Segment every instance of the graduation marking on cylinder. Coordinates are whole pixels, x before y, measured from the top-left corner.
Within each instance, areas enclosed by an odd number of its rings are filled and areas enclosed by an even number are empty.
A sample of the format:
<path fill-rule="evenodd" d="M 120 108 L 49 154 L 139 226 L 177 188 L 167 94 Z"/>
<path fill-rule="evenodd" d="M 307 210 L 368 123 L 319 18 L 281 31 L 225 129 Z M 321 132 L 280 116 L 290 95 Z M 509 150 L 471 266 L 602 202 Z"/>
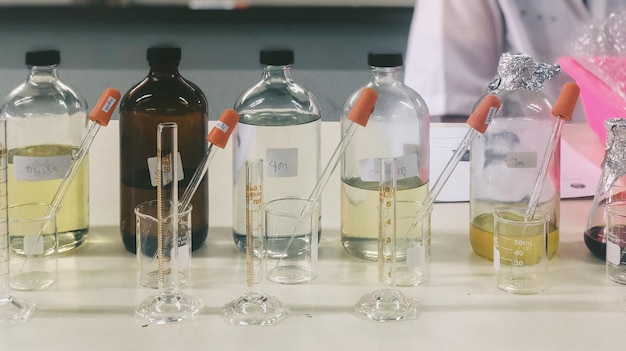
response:
<path fill-rule="evenodd" d="M 389 159 L 380 159 L 379 200 L 379 260 L 379 277 L 381 283 L 391 286 L 395 285 L 396 238 L 396 191 L 397 187 L 396 178 L 396 158 Z"/>

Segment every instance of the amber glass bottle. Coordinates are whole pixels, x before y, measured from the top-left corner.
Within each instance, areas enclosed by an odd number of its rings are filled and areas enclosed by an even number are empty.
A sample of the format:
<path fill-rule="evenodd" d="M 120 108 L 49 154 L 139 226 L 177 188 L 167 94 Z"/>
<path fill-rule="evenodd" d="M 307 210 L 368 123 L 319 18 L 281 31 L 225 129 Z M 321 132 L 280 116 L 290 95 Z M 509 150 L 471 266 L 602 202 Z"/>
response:
<path fill-rule="evenodd" d="M 181 54 L 180 48 L 172 47 L 150 47 L 146 53 L 150 68 L 148 76 L 129 90 L 124 96 L 120 104 L 120 226 L 123 242 L 128 251 L 135 253 L 136 247 L 135 216 L 133 210 L 140 203 L 156 199 L 156 186 L 151 181 L 147 159 L 156 156 L 156 133 L 158 124 L 165 122 L 177 122 L 179 134 L 179 152 L 183 170 L 183 174 L 179 178 L 179 193 L 183 194 L 193 174 L 206 150 L 205 138 L 208 130 L 208 112 L 206 98 L 198 87 L 181 76 L 178 70 Z M 192 199 L 192 249 L 196 249 L 202 245 L 206 239 L 208 230 L 208 181 L 205 177 Z"/>

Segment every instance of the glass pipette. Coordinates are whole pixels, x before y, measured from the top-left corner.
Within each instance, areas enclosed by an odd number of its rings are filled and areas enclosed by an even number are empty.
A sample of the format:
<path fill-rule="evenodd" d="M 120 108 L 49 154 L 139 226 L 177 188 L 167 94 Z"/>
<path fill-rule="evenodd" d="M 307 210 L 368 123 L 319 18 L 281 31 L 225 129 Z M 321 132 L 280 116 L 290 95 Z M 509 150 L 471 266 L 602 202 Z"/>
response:
<path fill-rule="evenodd" d="M 207 135 L 206 139 L 209 143 L 208 149 L 202 159 L 195 171 L 188 185 L 179 202 L 179 209 L 185 209 L 189 204 L 194 194 L 207 171 L 210 163 L 215 154 L 214 145 L 222 149 L 226 146 L 227 142 L 239 119 L 238 113 L 232 109 L 227 109 L 221 115 L 217 123 Z"/>
<path fill-rule="evenodd" d="M 552 114 L 557 117 L 545 151 L 542 165 L 538 174 L 525 216 L 526 221 L 530 220 L 533 216 L 537 206 L 546 175 L 547 169 L 557 144 L 560 139 L 562 125 L 564 121 L 571 121 L 574 110 L 580 91 L 578 84 L 571 82 L 567 82 L 563 86 L 559 96 L 552 110 Z"/>
<path fill-rule="evenodd" d="M 60 209 L 60 205 L 91 146 L 92 143 L 101 126 L 107 126 L 116 107 L 120 100 L 121 94 L 116 88 L 107 88 L 101 95 L 96 105 L 89 115 L 89 121 L 88 131 L 82 141 L 80 146 L 73 159 L 68 170 L 65 175 L 51 202 L 50 210 L 45 217 L 52 217 L 57 215 Z M 49 222 L 45 222 L 40 230 L 36 240 L 33 241 L 33 245 L 41 240 L 43 233 Z M 26 266 L 27 258 L 22 265 L 20 271 Z"/>
<path fill-rule="evenodd" d="M 460 143 L 455 152 L 446 165 L 424 201 L 420 211 L 425 212 L 432 206 L 436 198 L 439 194 L 450 176 L 469 147 L 473 139 L 479 134 L 483 134 L 486 130 L 494 115 L 501 106 L 501 100 L 494 95 L 486 95 L 468 118 L 466 122 L 470 127 L 466 134 Z M 413 226 L 416 224 L 414 221 Z"/>
<path fill-rule="evenodd" d="M 365 127 L 374 108 L 379 94 L 372 88 L 366 86 L 361 92 L 352 108 L 346 117 L 351 121 L 340 141 L 320 176 L 305 205 L 301 213 L 299 223 L 296 225 L 292 234 L 277 262 L 275 268 L 279 267 L 282 261 L 282 258 L 287 256 L 288 251 L 295 239 L 296 235 L 304 224 L 306 219 L 310 214 L 315 204 L 316 204 L 335 169 L 349 144 L 352 137 L 359 126 Z M 272 281 L 278 282 L 276 279 Z"/>

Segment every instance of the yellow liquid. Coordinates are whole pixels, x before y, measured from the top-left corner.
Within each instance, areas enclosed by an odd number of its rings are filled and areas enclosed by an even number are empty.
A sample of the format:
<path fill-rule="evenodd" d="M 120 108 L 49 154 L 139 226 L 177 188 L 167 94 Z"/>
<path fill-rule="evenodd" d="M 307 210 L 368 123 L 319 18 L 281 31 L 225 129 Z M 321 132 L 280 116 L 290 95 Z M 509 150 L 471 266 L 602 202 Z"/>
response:
<path fill-rule="evenodd" d="M 71 250 L 80 246 L 86 241 L 89 223 L 88 183 L 89 175 L 88 157 L 86 155 L 61 204 L 61 208 L 58 215 L 57 220 L 59 247 L 59 253 Z M 8 205 L 37 202 L 49 204 L 54 196 L 61 183 L 62 179 L 58 179 L 38 181 L 21 181 L 14 178 L 13 156 L 47 157 L 71 154 L 76 151 L 75 147 L 64 145 L 41 145 L 9 150 L 8 175 Z"/>
<path fill-rule="evenodd" d="M 362 182 L 360 179 L 356 180 L 352 179 L 348 182 L 344 181 L 341 186 L 341 241 L 347 252 L 358 258 L 372 261 L 376 261 L 378 257 L 379 214 L 378 210 L 379 198 L 378 182 Z M 418 178 L 414 177 L 397 181 L 396 201 L 419 201 L 425 199 L 428 189 L 427 184 L 423 184 Z M 405 258 L 407 247 L 402 245 L 403 239 L 413 221 L 398 221 L 396 224 L 397 244 L 397 259 Z"/>
<path fill-rule="evenodd" d="M 493 215 L 489 213 L 485 213 L 474 218 L 470 227 L 470 242 L 474 251 L 479 255 L 490 260 L 493 260 L 494 241 L 493 234 Z M 559 242 L 559 230 L 551 221 L 547 241 L 547 246 L 548 258 L 552 258 L 557 253 Z M 542 245 L 526 245 L 533 247 L 534 250 L 543 250 Z M 534 253 L 528 253 L 527 256 L 533 256 L 539 253 L 536 252 Z M 542 240 L 539 237 L 532 240 Z"/>

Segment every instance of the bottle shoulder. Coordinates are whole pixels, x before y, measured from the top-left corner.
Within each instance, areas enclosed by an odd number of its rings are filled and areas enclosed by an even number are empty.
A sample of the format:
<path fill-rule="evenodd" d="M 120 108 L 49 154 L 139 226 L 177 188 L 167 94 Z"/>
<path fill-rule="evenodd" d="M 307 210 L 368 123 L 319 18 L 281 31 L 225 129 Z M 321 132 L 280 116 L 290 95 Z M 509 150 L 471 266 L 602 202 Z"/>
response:
<path fill-rule="evenodd" d="M 395 84 L 377 84 L 374 82 L 370 82 L 350 95 L 343 106 L 342 113 L 342 121 L 348 122 L 347 116 L 352 107 L 355 103 L 362 89 L 369 87 L 375 89 L 378 95 L 374 110 L 370 117 L 370 121 L 375 121 L 380 122 L 396 120 L 418 121 L 418 123 L 427 124 L 430 122 L 430 114 L 425 100 L 414 90 L 397 80 Z"/>
<path fill-rule="evenodd" d="M 86 118 L 88 108 L 86 99 L 77 91 L 58 80 L 47 82 L 41 82 L 35 83 L 28 81 L 20 85 L 7 95 L 2 102 L 2 113 L 5 117 L 12 118 L 27 118 L 35 116 L 40 117 L 59 115 L 79 116 Z"/>
<path fill-rule="evenodd" d="M 294 82 L 285 82 L 281 83 L 261 81 L 240 95 L 233 108 L 240 114 L 240 122 L 245 124 L 268 125 L 291 125 L 308 123 L 321 120 L 321 111 L 319 103 L 313 93 Z"/>
<path fill-rule="evenodd" d="M 148 76 L 129 89 L 123 96 L 120 102 L 120 112 L 140 111 L 148 113 L 171 114 L 184 114 L 194 112 L 201 112 L 206 113 L 208 109 L 208 105 L 206 97 L 199 87 L 181 76 L 165 79 L 155 79 Z"/>

